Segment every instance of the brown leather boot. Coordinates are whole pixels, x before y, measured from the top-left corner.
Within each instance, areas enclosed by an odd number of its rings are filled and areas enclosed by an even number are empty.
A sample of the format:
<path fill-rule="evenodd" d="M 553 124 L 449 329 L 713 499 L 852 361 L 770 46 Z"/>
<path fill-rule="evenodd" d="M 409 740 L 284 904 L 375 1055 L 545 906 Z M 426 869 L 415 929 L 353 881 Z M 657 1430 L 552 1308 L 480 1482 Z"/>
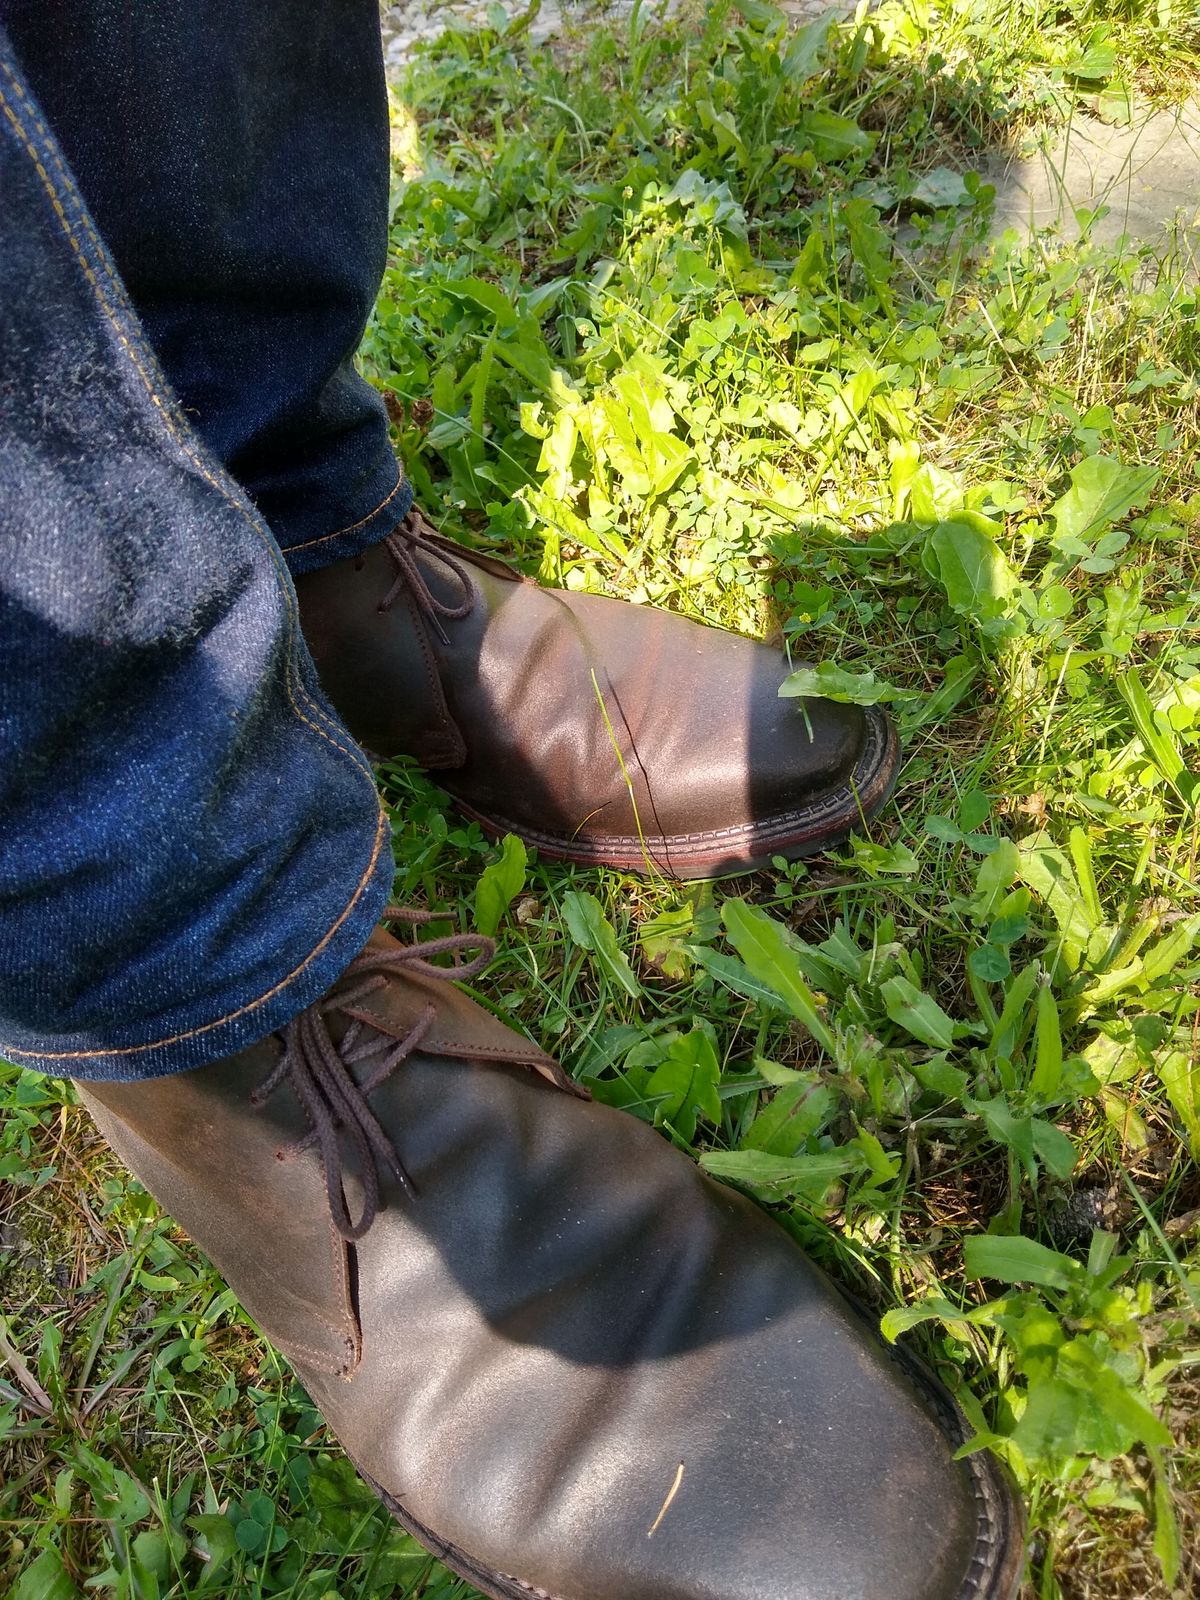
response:
<path fill-rule="evenodd" d="M 490 834 L 516 833 L 549 857 L 688 878 L 729 874 L 763 865 L 774 855 L 799 857 L 825 849 L 876 815 L 889 795 L 900 757 L 895 731 L 882 711 L 813 700 L 780 699 L 778 691 L 788 669 L 779 651 L 665 612 L 603 597 L 541 588 L 494 559 L 442 540 L 415 511 L 381 545 L 297 580 L 303 628 L 328 695 L 354 736 L 377 756 L 414 755 Z"/>
<path fill-rule="evenodd" d="M 1022 1568 L 1021 1517 L 1004 1477 L 986 1453 L 954 1461 L 964 1428 L 951 1397 L 920 1363 L 886 1347 L 773 1221 L 743 1196 L 713 1182 L 644 1123 L 580 1097 L 551 1060 L 455 990 L 411 948 L 379 932 L 329 995 L 276 1038 L 210 1067 L 137 1083 L 80 1085 L 85 1102 L 116 1151 L 216 1262 L 268 1336 L 287 1356 L 353 1461 L 406 1529 L 489 1596 L 528 1600 L 1010 1600 Z"/>

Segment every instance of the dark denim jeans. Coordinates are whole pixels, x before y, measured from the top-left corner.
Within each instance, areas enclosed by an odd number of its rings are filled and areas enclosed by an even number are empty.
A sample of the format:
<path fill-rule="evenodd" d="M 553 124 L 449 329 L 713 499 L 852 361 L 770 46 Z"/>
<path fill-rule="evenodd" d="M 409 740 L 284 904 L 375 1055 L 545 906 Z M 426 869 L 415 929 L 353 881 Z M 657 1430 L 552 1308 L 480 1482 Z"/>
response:
<path fill-rule="evenodd" d="M 375 0 L 248 5 L 231 0 L 0 0 L 0 1054 L 40 1069 L 85 1078 L 140 1078 L 194 1067 L 267 1035 L 319 995 L 363 944 L 391 888 L 389 840 L 368 763 L 324 700 L 299 630 L 291 574 L 351 554 L 385 534 L 408 506 L 377 399 L 350 363 L 381 269 L 386 203 L 386 128 Z"/>
<path fill-rule="evenodd" d="M 352 360 L 385 267 L 389 173 L 388 124 L 378 0 L 0 0 L 0 17 L 182 408 L 212 453 L 257 503 L 298 576 L 383 537 L 407 510 L 412 496 L 392 454 L 381 397 L 355 373 Z"/>

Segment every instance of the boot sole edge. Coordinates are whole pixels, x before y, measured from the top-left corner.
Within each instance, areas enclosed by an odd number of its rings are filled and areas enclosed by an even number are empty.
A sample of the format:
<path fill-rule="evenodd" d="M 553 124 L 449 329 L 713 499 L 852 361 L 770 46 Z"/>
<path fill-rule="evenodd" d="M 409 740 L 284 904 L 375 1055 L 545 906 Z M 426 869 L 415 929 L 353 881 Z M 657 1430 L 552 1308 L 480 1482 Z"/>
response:
<path fill-rule="evenodd" d="M 684 881 L 730 877 L 763 869 L 778 855 L 793 860 L 818 854 L 840 843 L 873 820 L 889 801 L 899 773 L 901 747 L 892 721 L 875 708 L 867 708 L 868 736 L 865 749 L 850 779 L 799 810 L 745 826 L 679 835 L 620 836 L 596 842 L 530 829 L 508 819 L 483 812 L 450 791 L 459 810 L 495 840 L 510 832 L 537 848 L 542 858 Z"/>

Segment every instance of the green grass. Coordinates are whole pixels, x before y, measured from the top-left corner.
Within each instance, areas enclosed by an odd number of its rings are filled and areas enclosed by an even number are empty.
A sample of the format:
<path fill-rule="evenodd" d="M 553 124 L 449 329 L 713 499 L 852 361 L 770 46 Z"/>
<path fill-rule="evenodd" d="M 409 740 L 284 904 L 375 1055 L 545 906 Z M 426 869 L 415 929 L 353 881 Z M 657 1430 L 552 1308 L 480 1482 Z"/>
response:
<path fill-rule="evenodd" d="M 989 238 L 984 158 L 1092 105 L 1168 98 L 1195 84 L 1197 21 L 1183 6 L 886 5 L 842 26 L 789 31 L 768 5 L 715 5 L 664 24 L 646 10 L 535 50 L 518 25 L 451 35 L 421 58 L 396 96 L 393 257 L 362 362 L 392 398 L 398 440 L 424 502 L 452 530 L 559 584 L 617 592 L 780 640 L 818 671 L 797 684 L 892 703 L 907 748 L 895 801 L 870 835 L 834 856 L 702 890 L 548 866 L 487 844 L 419 773 L 388 769 L 400 897 L 499 924 L 501 951 L 477 993 L 590 1085 L 764 1200 L 801 1242 L 935 1363 L 1023 1484 L 1033 1533 L 1029 1596 L 1152 1598 L 1194 1593 L 1200 1504 L 1197 979 L 1200 728 L 1200 320 L 1184 251 Z M 21 1599 L 277 1596 L 297 1600 L 466 1594 L 384 1518 L 340 1461 L 307 1401 L 204 1262 L 105 1151 L 63 1085 L 0 1067 L 0 1278 L 6 1310 L 0 1366 L 0 1589 Z"/>

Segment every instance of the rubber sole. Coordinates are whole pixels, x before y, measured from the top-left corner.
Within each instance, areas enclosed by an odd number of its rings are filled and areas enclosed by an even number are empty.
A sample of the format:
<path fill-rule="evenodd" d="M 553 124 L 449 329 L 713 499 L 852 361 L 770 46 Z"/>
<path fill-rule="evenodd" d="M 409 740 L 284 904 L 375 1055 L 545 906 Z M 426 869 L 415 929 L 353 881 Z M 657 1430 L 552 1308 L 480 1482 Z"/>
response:
<path fill-rule="evenodd" d="M 796 860 L 828 850 L 871 822 L 889 800 L 899 771 L 901 751 L 898 736 L 889 719 L 876 708 L 866 708 L 867 738 L 855 770 L 846 782 L 804 806 L 747 825 L 669 836 L 649 834 L 597 838 L 532 830 L 510 819 L 482 812 L 454 791 L 452 774 L 437 773 L 437 781 L 451 793 L 458 808 L 494 840 L 512 832 L 537 849 L 543 858 L 686 881 L 733 876 L 767 867 L 775 856 Z"/>

